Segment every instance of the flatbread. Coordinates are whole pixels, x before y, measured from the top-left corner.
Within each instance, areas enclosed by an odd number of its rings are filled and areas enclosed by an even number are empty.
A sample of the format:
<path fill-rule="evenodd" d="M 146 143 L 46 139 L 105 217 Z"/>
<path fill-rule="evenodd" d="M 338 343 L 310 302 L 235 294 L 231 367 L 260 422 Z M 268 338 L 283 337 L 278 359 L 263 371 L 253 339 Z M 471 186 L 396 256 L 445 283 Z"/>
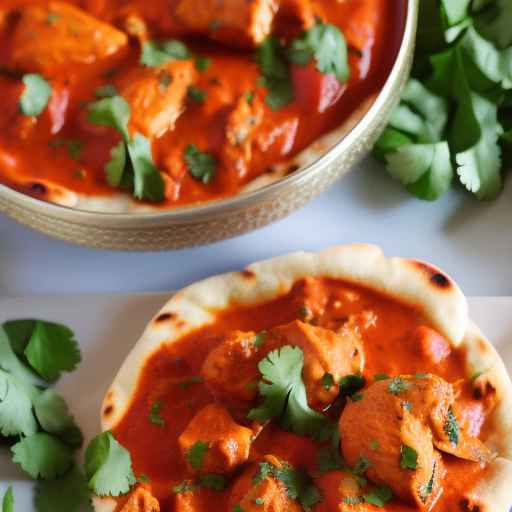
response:
<path fill-rule="evenodd" d="M 510 486 L 512 479 L 512 384 L 503 362 L 491 344 L 468 318 L 467 302 L 462 292 L 453 280 L 436 267 L 420 261 L 398 258 L 387 258 L 378 247 L 367 245 L 350 245 L 334 247 L 318 253 L 300 252 L 253 264 L 244 271 L 216 276 L 194 284 L 176 293 L 151 321 L 123 364 L 106 395 L 102 410 L 101 422 L 103 430 L 111 430 L 120 422 L 128 408 L 136 390 L 138 379 L 148 359 L 164 345 L 173 343 L 191 331 L 213 322 L 217 311 L 230 307 L 233 303 L 248 306 L 269 301 L 289 292 L 296 281 L 308 276 L 328 277 L 362 285 L 417 308 L 454 347 L 466 347 L 468 377 L 482 371 L 496 390 L 498 403 L 489 419 L 491 428 L 487 438 L 481 439 L 499 456 L 489 468 L 486 479 L 467 497 L 470 503 L 480 506 L 481 511 L 507 512 L 512 505 Z M 96 500 L 96 511 L 112 510 L 107 504 L 113 500 Z"/>

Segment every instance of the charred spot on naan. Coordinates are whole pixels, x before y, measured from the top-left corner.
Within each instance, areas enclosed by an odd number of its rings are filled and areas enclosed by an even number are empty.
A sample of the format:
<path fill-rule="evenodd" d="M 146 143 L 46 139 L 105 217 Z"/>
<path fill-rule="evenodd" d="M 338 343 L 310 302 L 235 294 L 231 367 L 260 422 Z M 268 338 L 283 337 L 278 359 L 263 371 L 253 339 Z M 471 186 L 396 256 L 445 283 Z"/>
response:
<path fill-rule="evenodd" d="M 420 261 L 414 260 L 410 260 L 410 263 L 422 273 L 428 280 L 431 285 L 436 289 L 440 291 L 447 291 L 451 290 L 455 286 L 451 279 L 444 274 L 437 268 L 427 263 Z"/>
<path fill-rule="evenodd" d="M 240 274 L 244 280 L 251 281 L 255 280 L 256 278 L 256 273 L 249 269 L 246 269 L 242 271 L 241 270 Z"/>

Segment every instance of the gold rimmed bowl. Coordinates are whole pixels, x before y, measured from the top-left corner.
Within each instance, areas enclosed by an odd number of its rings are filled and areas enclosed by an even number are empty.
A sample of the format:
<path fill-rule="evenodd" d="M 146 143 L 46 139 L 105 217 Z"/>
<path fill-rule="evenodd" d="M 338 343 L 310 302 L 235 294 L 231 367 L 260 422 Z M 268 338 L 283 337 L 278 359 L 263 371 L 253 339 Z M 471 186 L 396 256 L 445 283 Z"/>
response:
<path fill-rule="evenodd" d="M 289 174 L 264 181 L 257 181 L 247 190 L 232 198 L 167 210 L 159 210 L 124 213 L 104 213 L 49 203 L 24 194 L 0 184 L 0 212 L 29 227 L 53 237 L 93 248 L 147 251 L 177 249 L 211 243 L 246 233 L 281 219 L 301 207 L 324 191 L 345 174 L 368 153 L 382 132 L 408 78 L 413 58 L 420 0 L 407 0 L 404 30 L 398 54 L 383 88 L 377 95 L 367 99 L 343 126 L 322 138 L 295 159 L 294 168 L 300 167 Z"/>

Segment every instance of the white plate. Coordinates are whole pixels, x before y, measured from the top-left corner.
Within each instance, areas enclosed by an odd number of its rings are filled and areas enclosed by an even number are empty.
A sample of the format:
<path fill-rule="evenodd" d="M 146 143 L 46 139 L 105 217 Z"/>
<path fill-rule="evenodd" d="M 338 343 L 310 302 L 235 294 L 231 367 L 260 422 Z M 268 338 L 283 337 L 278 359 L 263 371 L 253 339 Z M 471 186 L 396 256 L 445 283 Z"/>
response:
<path fill-rule="evenodd" d="M 57 388 L 66 399 L 87 440 L 99 431 L 99 409 L 104 393 L 125 357 L 142 332 L 146 324 L 164 303 L 171 294 L 132 294 L 128 295 L 77 296 L 13 298 L 0 298 L 0 322 L 17 318 L 39 318 L 64 323 L 72 328 L 81 346 L 83 360 L 77 370 L 59 381 Z M 498 349 L 512 374 L 512 298 L 475 298 L 469 300 L 471 317 Z M 13 484 L 16 503 L 14 512 L 32 512 L 32 484 L 12 462 L 8 453 L 0 452 L 0 497 L 9 484 Z"/>

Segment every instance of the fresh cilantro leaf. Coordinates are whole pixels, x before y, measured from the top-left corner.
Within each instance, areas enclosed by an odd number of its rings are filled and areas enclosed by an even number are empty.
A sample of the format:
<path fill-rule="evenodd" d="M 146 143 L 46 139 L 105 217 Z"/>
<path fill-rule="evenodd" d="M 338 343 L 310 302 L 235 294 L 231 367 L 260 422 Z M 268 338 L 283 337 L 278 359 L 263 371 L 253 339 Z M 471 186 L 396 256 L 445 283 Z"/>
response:
<path fill-rule="evenodd" d="M 293 99 L 293 89 L 284 47 L 277 38 L 271 36 L 266 38 L 256 51 L 256 60 L 260 68 L 262 75 L 262 85 L 269 90 L 264 100 L 272 110 L 278 110 L 290 103 Z"/>
<path fill-rule="evenodd" d="M 366 379 L 360 374 L 353 374 L 342 377 L 340 380 L 340 396 L 350 396 L 354 394 L 363 389 L 366 383 Z"/>
<path fill-rule="evenodd" d="M 18 378 L 0 369 L 0 433 L 7 437 L 22 434 L 26 436 L 30 436 L 36 433 L 38 428 L 37 423 L 32 411 L 32 403 L 31 388 Z"/>
<path fill-rule="evenodd" d="M 149 477 L 146 474 L 142 473 L 141 473 L 138 478 L 138 482 L 143 483 L 150 483 L 151 481 Z"/>
<path fill-rule="evenodd" d="M 101 98 L 110 98 L 118 95 L 118 91 L 116 87 L 112 84 L 106 84 L 106 85 L 98 87 L 95 91 L 95 93 L 96 97 Z"/>
<path fill-rule="evenodd" d="M 29 116 L 37 116 L 41 114 L 48 104 L 52 91 L 50 84 L 46 81 L 44 77 L 38 74 L 25 74 L 22 79 L 25 88 L 20 98 L 19 107 L 22 114 Z"/>
<path fill-rule="evenodd" d="M 9 486 L 3 497 L 2 504 L 2 512 L 14 512 L 14 498 L 12 486 Z"/>
<path fill-rule="evenodd" d="M 199 440 L 187 451 L 186 455 L 186 459 L 194 470 L 199 470 L 202 465 L 207 452 L 209 448 L 209 444 L 205 442 Z"/>
<path fill-rule="evenodd" d="M 47 480 L 54 479 L 64 474 L 69 470 L 73 463 L 73 455 L 71 449 L 55 437 L 43 432 L 39 432 L 25 438 L 10 448 L 13 454 L 13 461 L 21 466 L 23 470 L 27 473 L 34 479 L 41 478 Z"/>
<path fill-rule="evenodd" d="M 126 147 L 125 142 L 121 140 L 117 145 L 112 148 L 110 153 L 111 159 L 105 166 L 105 170 L 107 177 L 107 182 L 114 187 L 119 187 L 121 184 L 126 165 Z"/>
<path fill-rule="evenodd" d="M 2 326 L 11 346 L 13 351 L 19 356 L 23 356 L 24 351 L 32 335 L 36 321 L 32 319 L 22 319 L 18 320 L 6 321 Z"/>
<path fill-rule="evenodd" d="M 74 449 L 78 449 L 82 447 L 84 439 L 81 431 L 78 426 L 72 424 L 72 426 L 63 431 L 58 433 L 58 437 L 66 444 Z"/>
<path fill-rule="evenodd" d="M 190 86 L 188 89 L 187 94 L 188 98 L 197 103 L 203 103 L 205 100 L 207 96 L 207 91 L 206 91 L 195 86 Z"/>
<path fill-rule="evenodd" d="M 512 5 L 509 0 L 495 0 L 488 8 L 481 12 L 476 21 L 478 30 L 488 39 L 494 42 L 498 47 L 505 48 L 512 45 L 512 34 L 510 28 L 512 25 Z"/>
<path fill-rule="evenodd" d="M 133 170 L 134 178 L 134 196 L 139 199 L 146 199 L 155 202 L 159 202 L 163 200 L 165 196 L 164 191 L 164 183 L 160 173 L 153 161 L 150 143 L 148 139 L 137 132 L 127 143 L 127 148 Z"/>
<path fill-rule="evenodd" d="M 128 492 L 131 486 L 137 482 L 133 472 L 131 458 L 129 453 L 113 436 L 111 432 L 107 431 L 94 438 L 89 445 L 85 453 L 85 470 L 88 483 L 89 489 L 99 496 L 117 496 Z"/>
<path fill-rule="evenodd" d="M 363 495 L 364 502 L 374 505 L 378 507 L 384 507 L 387 502 L 393 499 L 393 492 L 389 487 L 385 486 L 381 486 L 371 490 Z"/>
<path fill-rule="evenodd" d="M 329 373 L 325 373 L 321 380 L 320 379 L 320 383 L 325 390 L 329 390 L 335 385 L 335 381 L 333 375 Z"/>
<path fill-rule="evenodd" d="M 405 469 L 416 470 L 418 466 L 418 453 L 412 448 L 406 445 L 402 444 L 400 451 L 401 456 L 400 461 L 400 468 Z"/>
<path fill-rule="evenodd" d="M 46 389 L 36 396 L 33 401 L 34 408 L 36 416 L 42 428 L 47 432 L 54 434 L 61 434 L 75 425 L 72 417 L 69 413 L 68 407 L 64 399 L 52 389 Z"/>
<path fill-rule="evenodd" d="M 442 0 L 441 4 L 443 8 L 446 15 L 447 21 L 449 26 L 455 25 L 459 23 L 468 16 L 471 0 Z"/>
<path fill-rule="evenodd" d="M 282 427 L 301 435 L 307 435 L 320 439 L 328 438 L 332 434 L 333 426 L 327 417 L 311 409 L 308 404 L 305 387 L 302 378 L 302 372 L 304 361 L 304 356 L 302 351 L 299 347 L 285 346 L 271 352 L 259 363 L 258 367 L 263 379 L 259 382 L 259 390 L 264 402 L 259 407 L 251 410 L 248 415 L 249 419 L 263 422 L 272 418 L 279 419 Z"/>
<path fill-rule="evenodd" d="M 126 100 L 120 96 L 114 96 L 102 99 L 89 105 L 88 118 L 89 122 L 100 125 L 112 127 L 122 134 L 125 140 L 129 139 L 128 128 L 128 124 L 130 117 L 130 107 Z"/>
<path fill-rule="evenodd" d="M 444 430 L 450 441 L 452 445 L 457 446 L 459 439 L 459 426 L 456 418 L 451 407 L 450 407 L 448 411 L 446 420 Z"/>
<path fill-rule="evenodd" d="M 204 184 L 208 184 L 213 178 L 216 172 L 216 160 L 210 153 L 200 151 L 197 146 L 193 144 L 189 144 L 185 149 L 184 158 L 189 173 L 196 179 L 203 182 Z"/>
<path fill-rule="evenodd" d="M 293 40 L 288 54 L 291 62 L 301 65 L 306 65 L 314 58 L 317 70 L 323 74 L 334 74 L 340 83 L 344 83 L 348 80 L 350 71 L 348 60 L 348 53 L 346 41 L 343 35 L 337 26 L 318 22 L 314 26 L 297 38 Z"/>
<path fill-rule="evenodd" d="M 197 57 L 195 61 L 195 65 L 196 69 L 200 72 L 204 72 L 205 71 L 209 68 L 212 62 L 213 61 L 209 58 L 203 57 Z"/>
<path fill-rule="evenodd" d="M 255 504 L 259 505 L 263 505 L 264 504 L 264 500 L 261 498 L 257 498 L 254 500 Z"/>
<path fill-rule="evenodd" d="M 407 390 L 408 390 L 409 386 L 408 382 L 401 377 L 394 377 L 388 386 L 388 391 L 392 394 L 397 396 L 401 394 L 403 392 Z"/>
<path fill-rule="evenodd" d="M 221 491 L 225 489 L 226 484 L 226 480 L 224 476 L 219 474 L 207 474 L 205 475 L 200 475 L 198 480 L 201 486 L 217 491 Z"/>
<path fill-rule="evenodd" d="M 140 61 L 142 65 L 149 67 L 157 67 L 174 60 L 185 60 L 191 58 L 191 54 L 185 44 L 176 40 L 171 39 L 166 41 L 147 41 L 143 43 Z"/>
<path fill-rule="evenodd" d="M 160 412 L 163 405 L 164 404 L 160 401 L 155 401 L 151 406 L 149 415 L 149 419 L 151 423 L 160 427 L 164 427 L 165 425 L 165 419 L 160 416 Z"/>
<path fill-rule="evenodd" d="M 436 473 L 436 463 L 434 463 L 433 472 L 432 470 L 432 475 L 428 483 L 420 489 L 420 496 L 424 502 L 426 502 L 428 497 L 432 494 L 434 485 L 434 481 Z"/>
<path fill-rule="evenodd" d="M 35 505 L 37 512 L 54 512 L 58 510 L 64 510 L 67 512 L 76 512 L 83 511 L 92 512 L 92 508 L 90 504 L 90 493 L 84 476 L 78 468 L 76 466 L 64 476 L 56 480 L 38 481 L 36 486 Z"/>
<path fill-rule="evenodd" d="M 349 398 L 354 402 L 361 401 L 364 397 L 365 396 L 361 393 L 356 393 L 352 395 L 351 394 Z"/>
<path fill-rule="evenodd" d="M 173 486 L 172 490 L 174 494 L 179 494 L 193 492 L 196 488 L 196 486 L 186 479 L 185 481 L 184 481 L 177 485 Z"/>
<path fill-rule="evenodd" d="M 237 504 L 233 507 L 233 511 L 231 512 L 245 512 L 243 508 L 242 508 L 240 504 Z"/>
<path fill-rule="evenodd" d="M 73 332 L 65 326 L 60 324 L 46 322 L 37 320 L 34 330 L 24 353 L 31 366 L 48 382 L 52 382 L 58 379 L 63 371 L 73 371 L 81 360 L 80 351 Z"/>
<path fill-rule="evenodd" d="M 382 373 L 381 373 L 374 375 L 374 380 L 375 382 L 385 380 L 389 380 L 390 378 L 390 376 L 386 374 Z"/>

